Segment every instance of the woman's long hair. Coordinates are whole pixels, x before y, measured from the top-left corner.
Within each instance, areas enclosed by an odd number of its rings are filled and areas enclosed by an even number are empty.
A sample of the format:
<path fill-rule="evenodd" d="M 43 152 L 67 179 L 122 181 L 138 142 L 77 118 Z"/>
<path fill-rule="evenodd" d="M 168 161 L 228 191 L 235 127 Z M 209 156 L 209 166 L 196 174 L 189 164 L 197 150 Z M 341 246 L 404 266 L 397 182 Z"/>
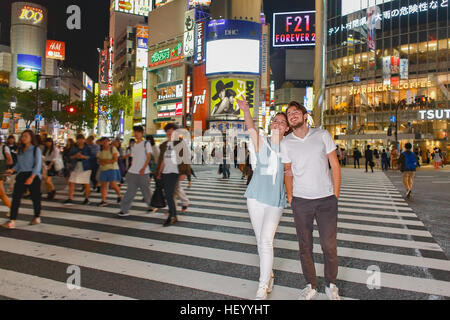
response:
<path fill-rule="evenodd" d="M 20 137 L 18 147 L 18 154 L 20 154 L 24 153 L 25 149 L 25 145 L 22 141 L 22 138 L 25 133 L 27 133 L 30 135 L 31 141 L 31 145 L 36 146 L 34 147 L 38 146 L 37 138 L 33 131 L 28 129 L 23 131 Z"/>
<path fill-rule="evenodd" d="M 272 122 L 278 115 L 282 115 L 285 118 L 287 125 L 289 128 L 289 130 L 285 132 L 284 136 L 287 136 L 288 135 L 293 131 L 292 128 L 289 123 L 287 115 L 285 112 L 279 112 L 272 118 Z"/>
<path fill-rule="evenodd" d="M 45 147 L 44 148 L 44 153 L 43 151 L 44 156 L 48 154 L 47 153 L 49 150 L 51 154 L 54 151 L 55 147 L 54 142 L 52 138 L 47 138 L 44 142 Z M 49 149 L 46 144 L 47 142 L 51 142 L 51 146 Z"/>

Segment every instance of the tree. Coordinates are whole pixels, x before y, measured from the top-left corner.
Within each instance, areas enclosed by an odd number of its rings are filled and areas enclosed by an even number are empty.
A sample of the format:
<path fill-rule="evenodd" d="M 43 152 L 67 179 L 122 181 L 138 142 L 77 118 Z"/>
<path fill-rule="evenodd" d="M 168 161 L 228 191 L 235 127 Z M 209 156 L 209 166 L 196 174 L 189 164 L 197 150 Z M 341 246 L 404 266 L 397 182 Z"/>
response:
<path fill-rule="evenodd" d="M 99 102 L 99 106 L 104 106 L 106 113 L 102 115 L 103 119 L 110 120 L 112 132 L 117 132 L 120 128 L 120 124 L 121 114 L 123 110 L 125 116 L 132 116 L 132 97 L 125 95 L 121 95 L 115 92 L 114 94 L 102 97 Z"/>
<path fill-rule="evenodd" d="M 93 129 L 96 116 L 94 109 L 94 94 L 88 94 L 86 100 L 87 101 L 78 101 L 72 102 L 66 106 L 59 116 L 58 121 L 67 125 L 71 128 L 79 132 L 84 128 L 88 128 Z M 74 107 L 74 113 L 68 112 L 68 108 Z"/>

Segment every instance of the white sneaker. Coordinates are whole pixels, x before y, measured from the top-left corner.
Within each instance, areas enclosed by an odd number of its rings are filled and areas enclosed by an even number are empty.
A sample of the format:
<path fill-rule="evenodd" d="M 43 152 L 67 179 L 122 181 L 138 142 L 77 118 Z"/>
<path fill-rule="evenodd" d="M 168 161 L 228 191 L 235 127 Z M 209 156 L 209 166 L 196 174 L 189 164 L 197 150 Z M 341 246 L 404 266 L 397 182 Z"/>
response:
<path fill-rule="evenodd" d="M 312 289 L 311 284 L 308 284 L 300 293 L 299 300 L 311 300 L 315 298 L 317 294 L 317 290 L 316 289 Z"/>
<path fill-rule="evenodd" d="M 325 290 L 327 297 L 328 295 L 329 300 L 341 300 L 341 298 L 338 293 L 338 288 L 332 283 L 330 283 L 330 287 L 326 287 Z"/>
<path fill-rule="evenodd" d="M 266 300 L 267 298 L 268 291 L 268 287 L 266 286 L 260 286 L 257 291 L 256 296 L 254 300 Z"/>
<path fill-rule="evenodd" d="M 274 281 L 274 277 L 273 272 L 270 277 L 269 283 L 267 291 L 269 293 L 271 293 L 273 289 Z"/>

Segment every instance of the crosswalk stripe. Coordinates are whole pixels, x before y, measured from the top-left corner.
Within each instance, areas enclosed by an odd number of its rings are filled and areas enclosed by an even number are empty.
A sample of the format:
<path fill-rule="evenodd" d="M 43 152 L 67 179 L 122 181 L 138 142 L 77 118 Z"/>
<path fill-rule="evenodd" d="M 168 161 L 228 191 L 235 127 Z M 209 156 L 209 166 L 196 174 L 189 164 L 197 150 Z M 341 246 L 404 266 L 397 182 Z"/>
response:
<path fill-rule="evenodd" d="M 130 298 L 96 290 L 81 287 L 80 289 L 69 290 L 66 283 L 56 281 L 39 277 L 16 272 L 10 270 L 0 269 L 0 295 L 5 296 L 9 298 L 21 300 L 35 300 L 39 299 L 56 300 L 62 299 L 79 300 L 130 300 Z"/>
<path fill-rule="evenodd" d="M 109 218 L 98 217 L 89 215 L 83 215 L 75 213 L 53 212 L 43 211 L 43 217 L 48 216 L 53 217 L 56 213 L 58 218 L 84 222 L 100 223 L 113 226 L 122 227 L 120 226 L 143 230 L 151 230 L 165 233 L 169 233 L 173 230 L 177 230 L 175 234 L 179 234 L 210 239 L 215 239 L 228 240 L 240 242 L 244 241 L 248 241 L 248 236 L 244 236 L 240 234 L 233 234 L 232 239 L 225 232 L 196 229 L 185 227 L 175 225 L 169 228 L 163 228 L 161 224 L 157 224 L 146 222 L 142 222 L 136 223 L 135 221 L 114 219 L 114 214 Z M 443 250 L 435 243 L 396 239 L 379 237 L 365 236 L 343 233 L 338 233 L 337 238 L 339 240 L 354 242 L 359 242 L 367 244 L 378 244 L 388 246 L 395 246 L 399 247 L 421 249 L 437 251 Z M 133 214 L 140 216 L 149 217 L 153 216 L 164 219 L 166 216 L 160 213 L 154 214 L 149 214 L 134 211 Z M 90 209 L 80 205 L 72 207 L 75 212 L 81 212 Z M 111 213 L 111 210 L 107 208 L 95 208 L 96 212 Z M 318 232 L 314 231 L 313 236 L 318 239 Z M 179 219 L 182 223 L 187 216 L 180 217 Z M 54 204 L 50 206 L 58 209 L 58 204 Z M 31 209 L 22 209 L 26 212 L 32 212 Z M 297 241 L 289 241 L 297 245 Z M 279 239 L 274 240 L 279 242 Z"/>

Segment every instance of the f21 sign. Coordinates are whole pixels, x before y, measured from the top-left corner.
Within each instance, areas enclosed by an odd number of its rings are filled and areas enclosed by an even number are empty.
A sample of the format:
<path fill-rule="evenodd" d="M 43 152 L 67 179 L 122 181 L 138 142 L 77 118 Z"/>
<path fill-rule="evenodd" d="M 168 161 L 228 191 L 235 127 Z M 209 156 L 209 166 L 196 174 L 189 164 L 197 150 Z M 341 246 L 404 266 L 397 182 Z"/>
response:
<path fill-rule="evenodd" d="M 296 12 L 274 13 L 273 20 L 273 47 L 315 46 L 315 11 L 302 11 L 300 12 Z"/>

